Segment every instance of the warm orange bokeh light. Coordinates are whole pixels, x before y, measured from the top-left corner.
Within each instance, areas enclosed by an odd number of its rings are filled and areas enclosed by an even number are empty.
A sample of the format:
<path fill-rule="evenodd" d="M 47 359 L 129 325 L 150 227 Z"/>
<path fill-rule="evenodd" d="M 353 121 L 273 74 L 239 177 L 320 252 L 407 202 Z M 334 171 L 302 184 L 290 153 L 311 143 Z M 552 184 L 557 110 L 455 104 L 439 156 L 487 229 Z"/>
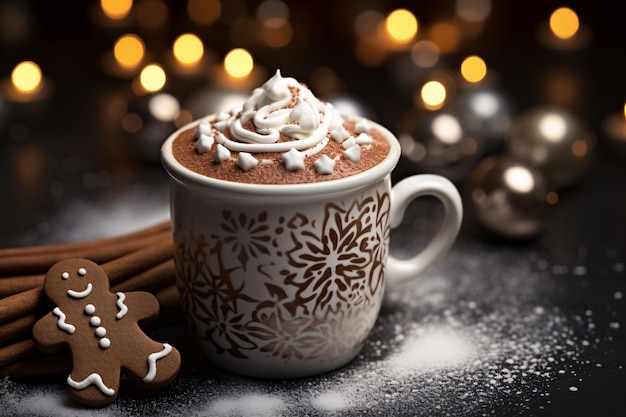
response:
<path fill-rule="evenodd" d="M 126 17 L 129 13 L 133 5 L 133 0 L 101 0 L 100 3 L 102 10 L 106 16 L 112 19 L 122 19 Z"/>
<path fill-rule="evenodd" d="M 132 34 L 121 35 L 115 43 L 113 51 L 116 60 L 123 68 L 134 68 L 138 66 L 144 58 L 145 48 L 144 42 L 139 36 Z"/>
<path fill-rule="evenodd" d="M 408 43 L 416 36 L 418 29 L 418 22 L 413 13 L 405 9 L 397 9 L 390 13 L 386 19 L 385 24 L 386 31 L 392 40 L 399 43 Z"/>
<path fill-rule="evenodd" d="M 464 79 L 471 83 L 475 83 L 479 82 L 484 79 L 487 73 L 487 67 L 485 61 L 481 58 L 475 55 L 467 57 L 462 63 L 461 66 L 461 73 Z"/>
<path fill-rule="evenodd" d="M 42 81 L 42 73 L 40 67 L 35 63 L 31 61 L 26 61 L 18 64 L 13 70 L 11 76 L 11 81 L 14 87 L 19 91 L 23 93 L 32 93 L 40 88 Z"/>
<path fill-rule="evenodd" d="M 568 39 L 573 37 L 578 32 L 579 26 L 579 20 L 577 14 L 571 9 L 566 7 L 562 7 L 557 9 L 551 14 L 549 22 L 550 28 L 554 35 L 561 39 Z"/>
<path fill-rule="evenodd" d="M 254 67 L 254 62 L 250 53 L 246 50 L 242 48 L 236 48 L 229 52 L 224 59 L 224 67 L 228 75 L 234 78 L 243 78 L 249 76 Z"/>

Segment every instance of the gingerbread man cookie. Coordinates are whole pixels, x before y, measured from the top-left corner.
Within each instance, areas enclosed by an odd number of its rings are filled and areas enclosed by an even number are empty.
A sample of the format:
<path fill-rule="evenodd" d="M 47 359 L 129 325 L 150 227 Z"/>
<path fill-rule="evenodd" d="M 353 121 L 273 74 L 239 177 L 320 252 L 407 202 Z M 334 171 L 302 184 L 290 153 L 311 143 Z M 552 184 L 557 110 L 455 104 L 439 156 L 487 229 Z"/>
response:
<path fill-rule="evenodd" d="M 69 392 L 76 401 L 89 406 L 102 406 L 112 402 L 117 398 L 122 368 L 133 381 L 147 388 L 160 388 L 176 378 L 180 365 L 180 353 L 167 343 L 159 343 L 148 337 L 139 327 L 139 323 L 155 318 L 158 314 L 159 306 L 157 299 L 148 292 L 111 293 L 107 274 L 94 262 L 83 259 L 69 259 L 58 262 L 49 269 L 44 282 L 44 292 L 55 306 L 53 310 L 37 322 L 33 329 L 33 336 L 39 348 L 44 351 L 55 351 L 65 347 L 71 350 L 73 366 L 67 381 Z"/>

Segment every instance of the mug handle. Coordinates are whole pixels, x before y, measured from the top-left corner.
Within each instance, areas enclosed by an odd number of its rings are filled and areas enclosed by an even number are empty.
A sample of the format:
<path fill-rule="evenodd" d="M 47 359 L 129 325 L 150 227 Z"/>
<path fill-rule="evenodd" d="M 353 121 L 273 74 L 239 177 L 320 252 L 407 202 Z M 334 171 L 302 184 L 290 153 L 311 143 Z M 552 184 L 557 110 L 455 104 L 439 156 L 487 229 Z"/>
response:
<path fill-rule="evenodd" d="M 461 225 L 463 211 L 461 198 L 455 186 L 447 179 L 438 175 L 422 174 L 409 177 L 399 182 L 392 188 L 391 195 L 390 225 L 391 229 L 398 227 L 402 222 L 406 209 L 411 201 L 422 196 L 432 196 L 442 201 L 444 213 L 443 224 L 432 239 L 423 250 L 411 258 L 402 261 L 390 254 L 386 266 L 385 278 L 388 284 L 395 285 L 402 284 L 416 277 L 430 266 L 441 259 L 449 250 L 456 238 Z"/>

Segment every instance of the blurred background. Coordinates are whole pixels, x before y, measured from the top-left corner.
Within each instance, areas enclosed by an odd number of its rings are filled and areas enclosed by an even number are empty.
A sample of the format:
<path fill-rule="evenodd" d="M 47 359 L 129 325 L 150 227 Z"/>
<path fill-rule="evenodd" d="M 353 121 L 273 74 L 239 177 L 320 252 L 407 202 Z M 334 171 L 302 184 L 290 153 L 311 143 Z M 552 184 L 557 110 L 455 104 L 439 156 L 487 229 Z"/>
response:
<path fill-rule="evenodd" d="M 4 246 L 43 243 L 60 238 L 72 240 L 113 233 L 167 216 L 167 192 L 158 156 L 160 143 L 177 128 L 205 114 L 231 107 L 277 70 L 306 83 L 319 97 L 380 122 L 400 137 L 404 155 L 393 180 L 415 173 L 434 172 L 449 178 L 472 197 L 465 201 L 469 215 L 487 235 L 510 239 L 534 237 L 542 232 L 551 213 L 586 177 L 599 158 L 606 164 L 623 164 L 626 155 L 625 6 L 619 2 L 557 1 L 506 2 L 489 0 L 399 1 L 225 1 L 101 0 L 69 5 L 53 2 L 3 0 L 0 4 L 0 196 Z M 76 231 L 77 215 L 93 226 Z"/>
<path fill-rule="evenodd" d="M 379 379 L 387 388 L 367 394 L 367 410 L 384 415 L 413 415 L 420 406 L 423 415 L 618 415 L 623 403 L 625 345 L 624 306 L 626 245 L 626 3 L 600 0 L 518 1 L 466 0 L 415 1 L 351 0 L 343 1 L 247 0 L 112 0 L 72 2 L 0 0 L 0 247 L 36 245 L 116 235 L 169 218 L 169 179 L 159 161 L 160 144 L 176 129 L 199 117 L 234 106 L 278 70 L 305 83 L 322 99 L 379 122 L 397 135 L 404 151 L 392 181 L 417 173 L 437 173 L 452 180 L 463 195 L 465 217 L 459 238 L 444 262 L 422 278 L 421 284 L 389 294 L 377 326 L 358 361 L 338 374 L 308 381 L 314 387 L 360 379 L 387 354 L 402 346 L 399 329 L 419 329 L 430 323 L 464 323 L 468 331 L 488 334 L 478 344 L 484 365 L 474 372 L 441 374 L 442 383 L 433 387 L 419 376 L 405 381 Z M 436 201 L 421 199 L 413 204 L 390 245 L 399 251 L 427 238 L 442 218 Z M 178 376 L 185 400 L 179 400 L 175 391 L 163 400 L 182 408 L 189 392 L 205 401 L 220 392 L 257 387 L 253 382 L 211 372 Z M 299 382 L 258 385 L 291 398 L 294 406 L 305 407 Z M 151 416 L 163 412 L 158 398 L 146 408 Z M 33 387 L 19 385 L 24 394 Z"/>

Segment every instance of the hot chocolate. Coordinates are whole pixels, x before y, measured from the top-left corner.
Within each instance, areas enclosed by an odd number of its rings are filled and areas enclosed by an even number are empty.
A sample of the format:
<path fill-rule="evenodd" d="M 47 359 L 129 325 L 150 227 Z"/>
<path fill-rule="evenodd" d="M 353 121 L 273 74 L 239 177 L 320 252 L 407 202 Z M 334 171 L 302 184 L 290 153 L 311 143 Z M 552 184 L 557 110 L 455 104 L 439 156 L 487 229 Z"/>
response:
<path fill-rule="evenodd" d="M 239 106 L 199 120 L 194 126 L 182 131 L 174 141 L 172 148 L 173 154 L 178 162 L 194 172 L 210 177 L 233 182 L 263 184 L 296 184 L 326 181 L 347 177 L 367 170 L 377 165 L 386 158 L 391 148 L 387 138 L 377 129 L 377 125 L 364 118 L 340 113 L 330 104 L 317 99 L 307 87 L 292 78 L 283 77 L 278 70 L 262 87 L 255 89 L 249 99 Z"/>

